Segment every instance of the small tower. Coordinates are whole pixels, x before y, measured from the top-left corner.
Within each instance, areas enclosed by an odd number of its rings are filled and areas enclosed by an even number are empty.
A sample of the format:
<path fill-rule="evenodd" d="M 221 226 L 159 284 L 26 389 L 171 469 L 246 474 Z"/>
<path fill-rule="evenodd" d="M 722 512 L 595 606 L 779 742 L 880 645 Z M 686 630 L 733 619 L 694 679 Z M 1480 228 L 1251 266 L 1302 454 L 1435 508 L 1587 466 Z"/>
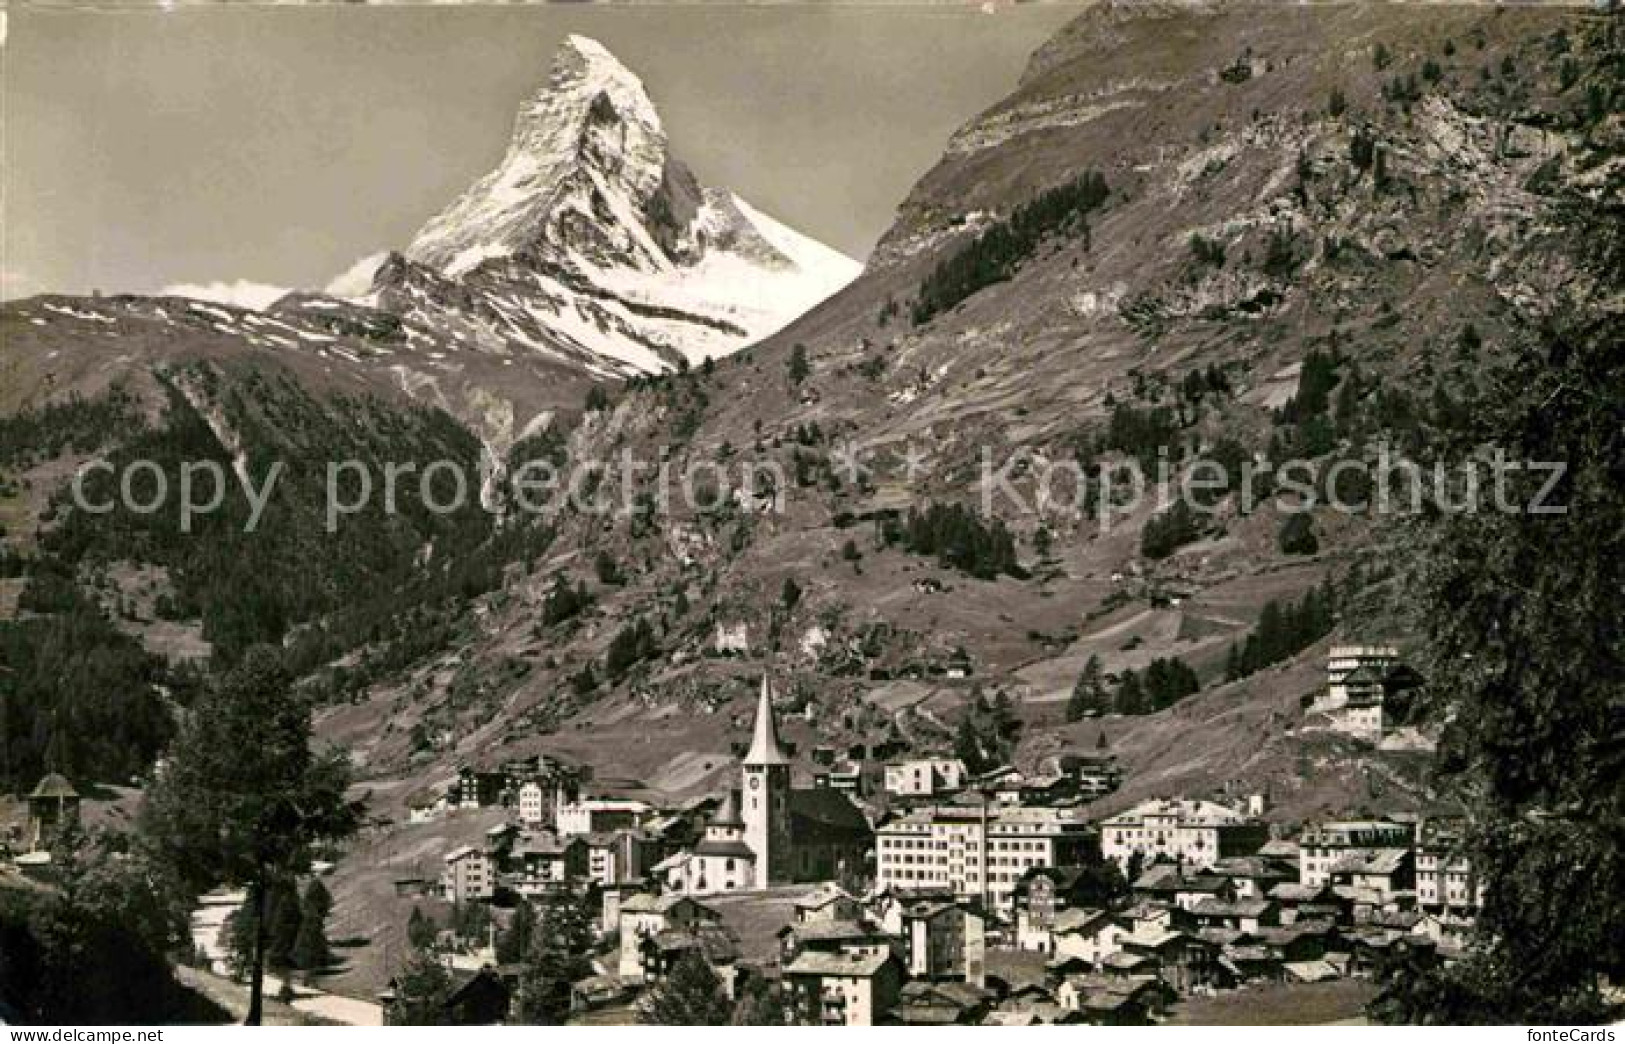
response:
<path fill-rule="evenodd" d="M 28 851 L 46 850 L 61 832 L 78 821 L 80 796 L 67 779 L 58 773 L 52 772 L 43 777 L 27 798 L 29 812 Z"/>
<path fill-rule="evenodd" d="M 756 888 L 764 888 L 790 879 L 789 791 L 790 787 L 790 760 L 779 742 L 768 679 L 763 675 L 753 737 L 742 766 L 744 839 L 755 855 Z"/>

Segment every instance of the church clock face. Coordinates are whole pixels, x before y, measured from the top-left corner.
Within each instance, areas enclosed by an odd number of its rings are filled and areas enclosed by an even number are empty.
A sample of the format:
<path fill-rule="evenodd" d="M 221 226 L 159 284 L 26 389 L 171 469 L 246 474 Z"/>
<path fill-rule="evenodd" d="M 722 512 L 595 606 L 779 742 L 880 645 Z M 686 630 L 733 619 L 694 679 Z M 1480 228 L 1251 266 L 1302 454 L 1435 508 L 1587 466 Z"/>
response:
<path fill-rule="evenodd" d="M 759 788 L 761 784 L 761 780 L 759 776 L 752 776 L 749 781 L 749 784 L 752 790 L 760 789 Z"/>

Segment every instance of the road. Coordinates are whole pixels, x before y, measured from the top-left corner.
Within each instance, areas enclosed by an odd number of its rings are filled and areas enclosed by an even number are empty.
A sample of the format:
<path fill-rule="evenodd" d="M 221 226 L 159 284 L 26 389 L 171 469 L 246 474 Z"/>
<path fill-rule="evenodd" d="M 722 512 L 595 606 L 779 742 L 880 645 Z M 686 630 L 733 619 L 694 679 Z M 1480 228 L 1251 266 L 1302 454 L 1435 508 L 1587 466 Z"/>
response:
<path fill-rule="evenodd" d="M 383 1024 L 383 1009 L 378 1003 L 322 991 L 306 985 L 294 983 L 292 1007 L 297 1011 L 342 1024 L 364 1026 L 379 1026 Z M 226 918 L 241 906 L 245 897 L 243 892 L 216 891 L 203 895 L 191 921 L 192 937 L 197 948 L 209 958 L 211 969 L 216 975 L 229 976 L 224 950 L 219 944 L 219 935 Z M 264 986 L 265 996 L 276 997 L 282 989 L 282 979 L 267 972 Z"/>

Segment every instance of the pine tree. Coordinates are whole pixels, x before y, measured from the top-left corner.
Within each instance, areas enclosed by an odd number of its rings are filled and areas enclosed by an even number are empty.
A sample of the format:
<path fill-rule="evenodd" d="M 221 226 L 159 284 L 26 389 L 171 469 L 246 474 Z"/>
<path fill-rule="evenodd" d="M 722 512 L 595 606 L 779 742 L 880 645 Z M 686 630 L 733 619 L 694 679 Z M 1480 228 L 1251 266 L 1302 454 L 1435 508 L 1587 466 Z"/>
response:
<path fill-rule="evenodd" d="M 297 886 L 292 880 L 280 879 L 272 886 L 268 902 L 265 960 L 267 968 L 282 971 L 295 967 L 294 951 L 302 921 L 302 912 Z"/>
<path fill-rule="evenodd" d="M 1578 196 L 1568 203 L 1569 230 L 1585 247 L 1578 293 L 1541 321 L 1538 339 L 1486 374 L 1470 410 L 1471 429 L 1454 435 L 1442 454 L 1453 463 L 1494 445 L 1513 461 L 1565 461 L 1547 503 L 1563 506 L 1563 512 L 1496 511 L 1438 512 L 1404 524 L 1391 543 L 1412 555 L 1405 592 L 1425 644 L 1420 661 L 1428 681 L 1423 707 L 1444 726 L 1437 766 L 1441 782 L 1470 810 L 1463 850 L 1485 890 L 1472 947 L 1451 967 L 1391 975 L 1375 1011 L 1383 1020 L 1453 1024 L 1575 1024 L 1617 1020 L 1621 1010 L 1600 988 L 1625 976 L 1625 862 L 1621 858 L 1625 800 L 1625 622 L 1619 594 L 1625 587 L 1625 367 L 1617 274 L 1625 268 L 1625 219 L 1616 192 L 1595 203 Z M 1528 505 L 1551 476 L 1531 469 L 1506 478 L 1510 502 Z"/>
<path fill-rule="evenodd" d="M 409 942 L 414 949 L 427 950 L 433 946 L 437 937 L 438 931 L 433 921 L 423 913 L 419 907 L 414 906 L 408 919 L 407 932 Z"/>
<path fill-rule="evenodd" d="M 638 1016 L 640 1022 L 648 1025 L 718 1026 L 729 1024 L 732 1011 L 716 975 L 700 954 L 691 950 L 680 957 L 664 980 L 650 990 L 639 1007 Z"/>
<path fill-rule="evenodd" d="M 516 908 L 507 928 L 498 938 L 495 955 L 498 964 L 509 964 L 521 962 L 531 950 L 537 921 L 535 913 L 528 901 L 521 900 Z"/>
<path fill-rule="evenodd" d="M 452 980 L 437 955 L 423 949 L 414 949 L 400 973 L 395 976 L 394 996 L 386 1011 L 387 1022 L 391 1025 L 426 1026 L 449 1025 L 450 1021 L 446 1006 L 452 992 Z"/>
<path fill-rule="evenodd" d="M 293 966 L 308 972 L 326 967 L 331 961 L 331 953 L 326 934 L 325 922 L 332 908 L 332 898 L 320 879 L 313 878 L 307 888 L 304 896 L 299 929 L 293 948 Z"/>
<path fill-rule="evenodd" d="M 735 1004 L 730 1021 L 734 1026 L 781 1026 L 805 1024 L 795 1006 L 786 994 L 784 985 L 755 979 Z"/>
<path fill-rule="evenodd" d="M 1074 687 L 1066 709 L 1066 717 L 1069 723 L 1102 713 L 1106 710 L 1109 700 L 1102 673 L 1102 666 L 1098 655 L 1091 655 Z"/>
<path fill-rule="evenodd" d="M 543 896 L 536 904 L 536 922 L 526 968 L 521 978 L 519 1021 L 532 1025 L 563 1025 L 571 1012 L 571 985 L 593 974 L 588 955 L 592 940 L 592 923 L 581 899 L 566 891 Z"/>
<path fill-rule="evenodd" d="M 810 374 L 811 370 L 806 346 L 798 341 L 793 346 L 787 364 L 787 375 L 791 385 L 800 385 Z"/>
<path fill-rule="evenodd" d="M 969 714 L 960 723 L 956 735 L 954 747 L 955 757 L 965 764 L 967 771 L 975 776 L 987 770 L 986 758 L 983 751 L 980 737 Z"/>
<path fill-rule="evenodd" d="M 1132 670 L 1125 670 L 1120 679 L 1115 701 L 1116 712 L 1125 715 L 1135 715 L 1147 713 L 1146 698 L 1138 675 Z"/>
<path fill-rule="evenodd" d="M 141 815 L 145 833 L 178 873 L 201 892 L 222 882 L 246 885 L 255 905 L 256 924 L 264 926 L 268 893 L 274 883 L 307 869 L 315 844 L 347 838 L 359 828 L 360 808 L 346 798 L 350 775 L 348 758 L 341 750 L 318 754 L 311 749 L 310 707 L 306 699 L 294 692 L 277 650 L 255 646 L 235 669 L 199 696 L 164 768 L 147 794 Z M 266 930 L 259 928 L 254 939 L 247 1024 L 256 1025 L 262 1020 Z"/>

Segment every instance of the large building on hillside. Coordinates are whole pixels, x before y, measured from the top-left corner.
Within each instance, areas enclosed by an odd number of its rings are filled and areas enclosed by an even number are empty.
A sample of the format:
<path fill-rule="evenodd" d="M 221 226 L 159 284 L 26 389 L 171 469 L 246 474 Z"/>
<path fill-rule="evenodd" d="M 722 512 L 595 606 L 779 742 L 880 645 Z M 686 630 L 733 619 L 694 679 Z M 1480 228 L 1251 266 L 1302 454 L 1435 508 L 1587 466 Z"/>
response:
<path fill-rule="evenodd" d="M 741 764 L 741 788 L 729 792 L 708 823 L 704 835 L 696 844 L 663 860 L 653 869 L 671 891 L 692 894 L 710 894 L 796 882 L 828 880 L 864 870 L 875 838 L 869 822 L 844 792 L 826 788 L 799 789 L 791 787 L 790 758 L 779 738 L 769 685 L 764 676 L 750 746 Z"/>
<path fill-rule="evenodd" d="M 1300 856 L 1299 865 L 1300 882 L 1305 886 L 1320 887 L 1331 883 L 1334 869 L 1352 860 L 1370 860 L 1386 853 L 1410 853 L 1413 843 L 1413 828 L 1411 824 L 1381 820 L 1326 822 L 1310 828 L 1299 839 Z"/>
<path fill-rule="evenodd" d="M 1219 859 L 1253 854 L 1270 839 L 1267 825 L 1218 803 L 1196 800 L 1150 800 L 1106 820 L 1102 826 L 1102 849 L 1105 856 L 1125 868 L 1136 854 L 1147 864 L 1162 859 L 1177 862 L 1194 869 L 1207 868 Z"/>
<path fill-rule="evenodd" d="M 1073 865 L 1082 861 L 1097 839 L 1078 809 L 974 804 L 970 805 L 943 805 L 914 810 L 881 826 L 877 833 L 876 887 L 905 890 L 946 889 L 961 897 L 981 899 L 1000 906 L 1007 905 L 1018 881 L 1033 867 Z"/>

